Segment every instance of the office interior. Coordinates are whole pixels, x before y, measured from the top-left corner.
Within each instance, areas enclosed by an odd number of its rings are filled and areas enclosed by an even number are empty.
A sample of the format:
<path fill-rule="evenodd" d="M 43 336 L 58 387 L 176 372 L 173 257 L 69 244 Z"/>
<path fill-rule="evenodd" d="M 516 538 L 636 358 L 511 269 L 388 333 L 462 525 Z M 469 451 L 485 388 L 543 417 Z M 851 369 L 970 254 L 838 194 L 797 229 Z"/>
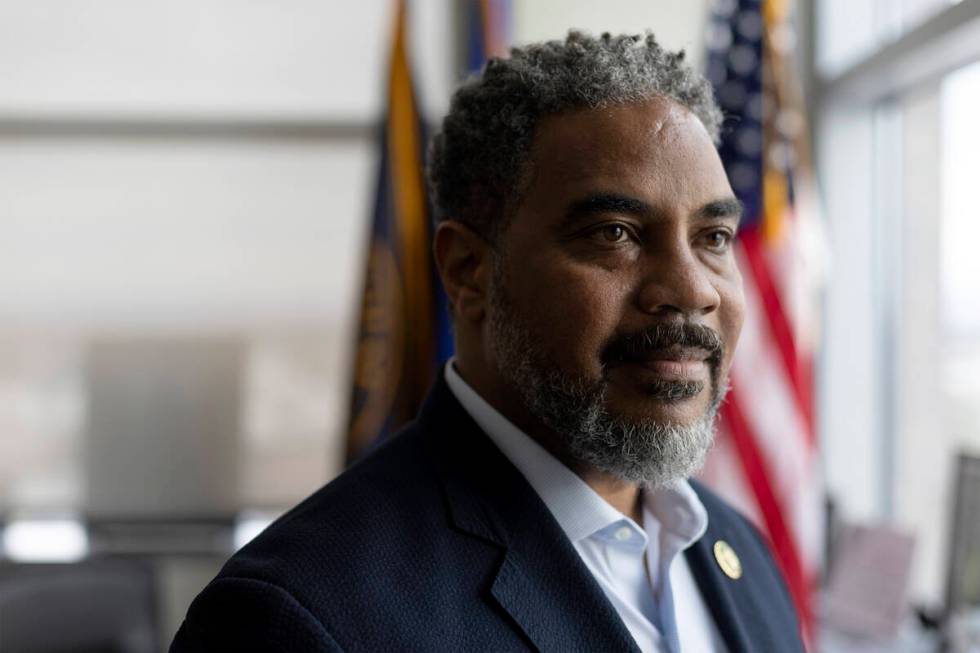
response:
<path fill-rule="evenodd" d="M 65 638 L 100 629 L 115 632 L 123 651 L 165 651 L 191 600 L 229 556 L 277 516 L 342 471 L 361 286 L 379 155 L 377 127 L 385 111 L 385 80 L 395 2 L 243 1 L 3 0 L 0 4 L 0 306 L 0 630 L 40 643 L 58 623 Z M 976 525 L 980 495 L 973 457 L 980 456 L 980 258 L 975 251 L 975 180 L 980 163 L 980 0 L 802 0 L 791 4 L 793 31 L 785 34 L 802 92 L 800 129 L 806 130 L 820 232 L 812 240 L 820 286 L 815 318 L 817 444 L 826 536 L 821 543 L 826 591 L 833 580 L 836 536 L 854 526 L 897 534 L 912 546 L 898 633 L 878 638 L 831 632 L 815 639 L 815 651 L 893 651 L 980 648 L 980 532 Z M 705 66 L 714 8 L 727 0 L 512 0 L 508 38 L 515 44 L 562 37 L 572 26 L 596 33 L 652 30 L 666 47 L 685 49 L 694 66 Z M 429 125 L 440 119 L 464 70 L 459 1 L 412 0 L 409 13 L 411 58 L 420 110 Z M 956 619 L 957 641 L 938 633 Z"/>

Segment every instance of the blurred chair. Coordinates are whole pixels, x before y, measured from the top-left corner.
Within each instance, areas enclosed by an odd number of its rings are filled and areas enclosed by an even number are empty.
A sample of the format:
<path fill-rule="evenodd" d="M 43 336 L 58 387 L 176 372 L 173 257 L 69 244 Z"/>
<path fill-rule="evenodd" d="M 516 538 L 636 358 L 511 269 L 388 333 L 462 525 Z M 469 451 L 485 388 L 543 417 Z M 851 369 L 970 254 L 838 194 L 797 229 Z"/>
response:
<path fill-rule="evenodd" d="M 152 567 L 147 563 L 134 560 L 96 560 L 73 564 L 0 564 L 0 651 L 15 653 L 151 653 L 157 650 L 158 634 L 155 598 L 155 580 Z"/>

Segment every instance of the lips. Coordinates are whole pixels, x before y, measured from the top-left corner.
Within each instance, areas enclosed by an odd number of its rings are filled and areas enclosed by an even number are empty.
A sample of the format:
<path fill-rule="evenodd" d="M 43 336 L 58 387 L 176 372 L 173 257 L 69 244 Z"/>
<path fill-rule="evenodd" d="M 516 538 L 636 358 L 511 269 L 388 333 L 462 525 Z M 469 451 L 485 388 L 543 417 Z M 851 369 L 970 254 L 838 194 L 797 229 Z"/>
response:
<path fill-rule="evenodd" d="M 655 324 L 643 330 L 619 334 L 611 338 L 602 351 L 600 358 L 607 373 L 629 386 L 641 389 L 644 394 L 671 402 L 691 398 L 700 394 L 707 387 L 718 388 L 720 367 L 724 352 L 724 345 L 715 331 L 706 325 L 678 322 Z"/>
<path fill-rule="evenodd" d="M 705 349 L 694 347 L 673 346 L 668 348 L 650 351 L 642 356 L 636 358 L 634 362 L 658 362 L 662 361 L 669 362 L 706 362 L 712 354 Z"/>
<path fill-rule="evenodd" d="M 708 361 L 711 353 L 699 348 L 675 347 L 667 349 L 652 351 L 641 357 L 626 361 L 626 365 L 634 365 L 642 368 L 665 380 L 698 380 L 703 378 L 708 369 Z"/>
<path fill-rule="evenodd" d="M 691 378 L 700 375 L 707 367 L 705 361 L 684 361 L 662 360 L 654 360 L 635 363 L 645 368 L 655 372 L 664 377 L 679 378 Z"/>

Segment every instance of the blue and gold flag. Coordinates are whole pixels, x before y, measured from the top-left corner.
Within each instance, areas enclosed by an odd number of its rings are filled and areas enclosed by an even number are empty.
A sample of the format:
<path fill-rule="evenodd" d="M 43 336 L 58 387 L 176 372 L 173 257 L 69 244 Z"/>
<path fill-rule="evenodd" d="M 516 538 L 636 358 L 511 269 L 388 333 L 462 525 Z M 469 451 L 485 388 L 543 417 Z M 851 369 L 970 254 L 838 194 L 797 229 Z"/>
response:
<path fill-rule="evenodd" d="M 408 55 L 406 9 L 404 0 L 398 2 L 387 89 L 388 110 L 380 132 L 381 155 L 374 214 L 368 249 L 347 439 L 347 462 L 351 462 L 376 443 L 390 435 L 415 416 L 441 364 L 453 353 L 445 296 L 438 280 L 431 252 L 432 229 L 424 175 L 426 132 L 416 103 Z"/>

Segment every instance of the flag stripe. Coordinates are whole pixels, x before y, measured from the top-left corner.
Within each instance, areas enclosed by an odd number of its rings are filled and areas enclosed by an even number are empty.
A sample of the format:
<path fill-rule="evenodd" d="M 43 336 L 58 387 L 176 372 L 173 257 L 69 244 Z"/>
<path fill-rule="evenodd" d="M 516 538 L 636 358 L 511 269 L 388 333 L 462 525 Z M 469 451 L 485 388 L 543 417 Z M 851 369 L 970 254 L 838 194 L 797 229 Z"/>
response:
<path fill-rule="evenodd" d="M 760 295 L 768 329 L 779 350 L 789 383 L 807 428 L 807 444 L 814 447 L 812 402 L 808 394 L 811 385 L 802 378 L 804 370 L 798 354 L 793 332 L 764 256 L 758 232 L 748 231 L 740 235 L 743 252 L 753 281 Z"/>
<path fill-rule="evenodd" d="M 809 590 L 794 539 L 783 516 L 783 510 L 772 488 L 763 458 L 755 438 L 741 408 L 739 391 L 734 384 L 722 408 L 722 412 L 734 442 L 745 476 L 760 507 L 776 558 L 784 574 L 791 596 L 803 614 L 809 614 Z M 805 620 L 803 624 L 805 629 L 808 625 Z"/>
<path fill-rule="evenodd" d="M 398 2 L 396 33 L 390 83 L 389 137 L 391 176 L 395 191 L 396 228 L 400 243 L 399 250 L 405 298 L 405 319 L 411 327 L 408 331 L 406 358 L 406 377 L 411 380 L 405 390 L 409 393 L 411 403 L 416 404 L 422 400 L 422 394 L 432 381 L 432 358 L 434 354 L 432 338 L 432 295 L 429 254 L 429 230 L 422 167 L 422 147 L 419 117 L 412 87 L 407 50 L 405 1 Z"/>
<path fill-rule="evenodd" d="M 482 19 L 482 27 L 483 61 L 494 56 L 500 57 L 505 55 L 507 38 L 506 32 L 509 12 L 509 0 L 478 0 L 480 15 Z"/>
<path fill-rule="evenodd" d="M 758 526 L 767 532 L 801 618 L 805 639 L 812 632 L 811 587 L 820 558 L 820 485 L 814 421 L 811 341 L 802 336 L 812 327 L 812 310 L 803 304 L 813 296 L 806 292 L 813 280 L 801 274 L 799 222 L 795 215 L 797 194 L 793 177 L 796 154 L 792 133 L 802 116 L 802 105 L 782 91 L 789 66 L 782 60 L 786 55 L 770 37 L 778 29 L 786 29 L 786 3 L 773 0 L 719 0 L 714 3 L 708 34 L 707 72 L 726 118 L 719 150 L 733 189 L 746 208 L 735 253 L 744 275 L 746 318 L 730 374 L 733 393 L 723 408 L 720 435 L 732 443 L 711 455 L 738 457 L 735 463 L 706 465 L 707 473 L 732 474 L 735 467 L 745 482 L 706 477 L 715 486 L 734 493 L 738 504 L 754 503 Z"/>
<path fill-rule="evenodd" d="M 719 424 L 712 450 L 701 472 L 701 478 L 710 484 L 713 489 L 722 496 L 735 508 L 761 529 L 765 528 L 760 508 L 755 500 L 741 465 L 734 442 L 726 423 L 722 420 Z"/>
<path fill-rule="evenodd" d="M 785 519 L 795 539 L 805 572 L 813 571 L 819 557 L 821 517 L 820 488 L 816 451 L 807 445 L 807 432 L 787 381 L 784 367 L 768 333 L 757 288 L 751 283 L 745 283 L 746 318 L 730 374 L 731 381 L 739 388 L 751 388 L 751 394 L 743 394 L 742 412 L 745 420 L 751 427 L 758 448 L 769 471 L 772 489 L 783 506 Z M 731 486 L 725 478 L 709 477 L 719 485 Z M 745 265 L 740 246 L 737 251 L 740 266 Z M 758 519 L 756 524 L 766 529 L 764 520 Z"/>

